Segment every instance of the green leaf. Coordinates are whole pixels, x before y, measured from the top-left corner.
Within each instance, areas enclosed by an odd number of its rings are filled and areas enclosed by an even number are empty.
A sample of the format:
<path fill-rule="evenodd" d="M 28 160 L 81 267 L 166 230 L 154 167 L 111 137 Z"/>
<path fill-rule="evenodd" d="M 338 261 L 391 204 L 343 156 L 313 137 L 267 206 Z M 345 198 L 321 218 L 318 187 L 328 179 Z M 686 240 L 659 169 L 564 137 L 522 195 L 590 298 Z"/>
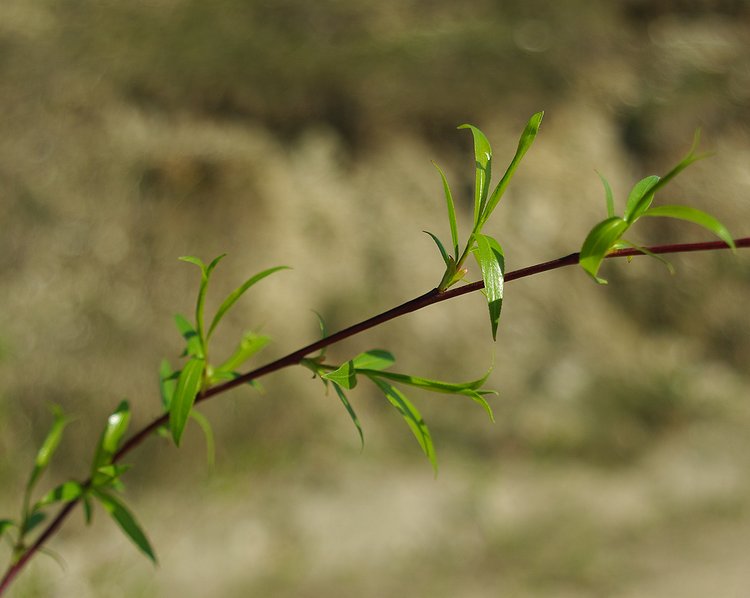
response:
<path fill-rule="evenodd" d="M 246 361 L 256 354 L 269 344 L 271 339 L 267 336 L 261 335 L 248 331 L 243 336 L 239 344 L 232 355 L 226 361 L 216 368 L 215 375 L 220 375 L 224 372 L 233 372 Z"/>
<path fill-rule="evenodd" d="M 109 513 L 125 534 L 125 535 L 131 539 L 140 550 L 150 558 L 152 562 L 156 563 L 156 557 L 152 548 L 147 538 L 134 517 L 120 500 L 113 495 L 100 489 L 96 489 L 91 492 Z"/>
<path fill-rule="evenodd" d="M 477 233 L 487 221 L 498 204 L 509 184 L 512 177 L 525 154 L 531 146 L 539 130 L 544 115 L 543 111 L 533 114 L 520 137 L 516 152 L 511 162 L 505 172 L 502 178 L 494 190 L 489 200 L 478 221 L 478 226 L 474 226 Z"/>
<path fill-rule="evenodd" d="M 91 523 L 93 515 L 93 510 L 90 495 L 87 493 L 83 495 L 82 500 L 84 516 L 84 520 L 87 525 Z"/>
<path fill-rule="evenodd" d="M 490 419 L 493 423 L 496 421 L 491 407 L 482 394 L 498 394 L 494 391 L 477 391 L 469 389 L 465 389 L 455 394 L 467 396 L 476 402 L 485 409 Z"/>
<path fill-rule="evenodd" d="M 175 444 L 179 446 L 180 441 L 191 410 L 202 385 L 205 363 L 204 359 L 193 358 L 187 362 L 180 375 L 172 402 L 170 406 L 170 427 Z"/>
<path fill-rule="evenodd" d="M 210 278 L 212 272 L 221 260 L 227 254 L 222 254 L 214 259 L 207 267 L 200 259 L 192 256 L 184 256 L 179 258 L 180 260 L 191 263 L 199 267 L 201 271 L 201 281 L 198 295 L 196 303 L 195 320 L 196 329 L 202 350 L 201 355 L 205 356 L 206 350 L 206 337 L 204 333 L 204 313 L 205 299 Z"/>
<path fill-rule="evenodd" d="M 106 465 L 110 464 L 113 457 L 119 447 L 120 442 L 126 432 L 131 416 L 128 401 L 122 401 L 115 410 L 108 418 L 105 428 L 99 441 L 92 466 L 92 477 L 94 477 L 98 469 Z"/>
<path fill-rule="evenodd" d="M 591 275 L 599 284 L 606 284 L 606 280 L 597 276 L 599 268 L 605 256 L 629 227 L 629 223 L 618 217 L 610 217 L 594 226 L 585 239 L 579 255 L 579 263 L 587 273 Z"/>
<path fill-rule="evenodd" d="M 286 266 L 277 266 L 263 271 L 251 277 L 236 289 L 226 298 L 217 311 L 212 321 L 206 336 L 206 343 L 216 327 L 226 313 L 234 304 L 248 289 L 261 280 L 274 273 L 281 270 L 290 268 Z"/>
<path fill-rule="evenodd" d="M 481 130 L 474 126 L 469 124 L 465 124 L 458 127 L 458 129 L 470 129 L 473 136 L 475 157 L 475 186 L 474 209 L 474 225 L 476 227 L 480 220 L 481 215 L 484 209 L 488 195 L 491 176 L 491 170 L 492 150 L 489 142 Z"/>
<path fill-rule="evenodd" d="M 101 467 L 93 474 L 91 485 L 94 487 L 104 487 L 121 483 L 119 479 L 121 475 L 130 469 L 130 465 L 110 464 Z"/>
<path fill-rule="evenodd" d="M 454 258 L 458 260 L 459 248 L 457 226 L 457 222 L 455 210 L 455 206 L 447 179 L 444 173 L 437 164 L 433 160 L 433 164 L 440 174 L 442 180 L 447 206 L 451 236 L 454 252 Z"/>
<path fill-rule="evenodd" d="M 204 357 L 202 345 L 198 333 L 195 329 L 192 324 L 189 323 L 185 317 L 179 314 L 175 314 L 174 319 L 177 327 L 180 333 L 186 341 L 186 349 L 184 354 L 193 357 Z"/>
<path fill-rule="evenodd" d="M 442 243 L 437 236 L 429 231 L 423 231 L 431 237 L 437 246 L 439 250 L 445 264 L 450 268 L 452 264 L 455 271 L 455 260 L 449 256 L 445 248 Z"/>
<path fill-rule="evenodd" d="M 360 369 L 358 373 L 372 377 L 383 378 L 411 386 L 431 391 L 452 394 L 462 394 L 465 390 L 479 391 L 489 375 L 489 372 L 481 378 L 465 382 L 453 383 L 404 374 L 371 369 Z"/>
<path fill-rule="evenodd" d="M 329 380 L 348 390 L 355 388 L 357 384 L 356 373 L 353 361 L 349 360 L 335 370 L 321 375 L 322 380 L 323 379 Z"/>
<path fill-rule="evenodd" d="M 176 389 L 179 372 L 173 372 L 170 364 L 166 359 L 161 362 L 159 371 L 160 393 L 163 407 L 168 411 Z"/>
<path fill-rule="evenodd" d="M 39 525 L 46 519 L 46 514 L 40 511 L 36 511 L 31 514 L 23 523 L 21 531 L 21 537 L 25 536 L 35 529 Z"/>
<path fill-rule="evenodd" d="M 61 409 L 56 405 L 52 405 L 54 420 L 52 425 L 42 445 L 37 453 L 34 467 L 26 488 L 26 496 L 28 497 L 43 471 L 48 467 L 50 461 L 58 446 L 65 428 L 69 421 L 64 415 Z"/>
<path fill-rule="evenodd" d="M 502 249 L 495 239 L 486 235 L 476 233 L 477 251 L 475 255 L 481 269 L 488 305 L 493 340 L 496 340 L 497 330 L 502 306 L 504 277 L 504 257 Z"/>
<path fill-rule="evenodd" d="M 395 358 L 389 351 L 378 349 L 372 349 L 361 354 L 355 357 L 352 361 L 355 369 L 381 370 L 386 369 L 395 363 Z"/>
<path fill-rule="evenodd" d="M 200 427 L 206 440 L 207 462 L 210 469 L 213 469 L 215 462 L 215 445 L 214 436 L 211 424 L 203 414 L 195 410 L 191 411 L 190 416 Z"/>
<path fill-rule="evenodd" d="M 602 182 L 605 190 L 605 198 L 607 209 L 607 214 L 608 218 L 615 217 L 615 209 L 613 193 L 610 185 L 606 178 L 602 174 L 597 171 L 597 174 Z"/>
<path fill-rule="evenodd" d="M 700 210 L 687 206 L 669 205 L 652 208 L 644 212 L 642 216 L 663 217 L 668 217 L 688 221 L 703 227 L 714 234 L 726 243 L 730 247 L 734 250 L 736 250 L 733 238 L 726 227 L 718 220 L 714 217 Z"/>
<path fill-rule="evenodd" d="M 636 221 L 639 216 L 649 207 L 653 200 L 657 183 L 660 181 L 660 176 L 653 175 L 643 179 L 634 185 L 627 200 L 625 211 L 623 219 L 630 224 Z"/>
<path fill-rule="evenodd" d="M 437 466 L 436 455 L 433 442 L 428 428 L 419 412 L 416 408 L 401 391 L 382 380 L 371 376 L 371 379 L 380 389 L 391 404 L 399 411 L 409 427 L 424 453 L 432 464 L 436 474 L 437 472 Z"/>
<path fill-rule="evenodd" d="M 58 502 L 69 502 L 77 499 L 81 497 L 85 491 L 83 487 L 78 482 L 72 481 L 67 481 L 47 493 L 36 505 L 35 510 L 41 508 L 45 507 Z"/>
<path fill-rule="evenodd" d="M 657 182 L 655 186 L 652 190 L 654 193 L 665 186 L 683 170 L 693 163 L 702 159 L 710 155 L 709 153 L 699 154 L 695 153 L 700 140 L 700 132 L 699 130 L 695 133 L 693 142 L 687 155 L 682 160 Z"/>
<path fill-rule="evenodd" d="M 7 519 L 0 519 L 0 538 L 10 529 L 18 526 L 13 520 Z"/>
<path fill-rule="evenodd" d="M 333 381 L 332 385 L 338 396 L 348 413 L 352 421 L 356 427 L 361 441 L 361 448 L 364 449 L 364 438 L 363 431 L 356 413 L 347 398 L 340 386 Z"/>

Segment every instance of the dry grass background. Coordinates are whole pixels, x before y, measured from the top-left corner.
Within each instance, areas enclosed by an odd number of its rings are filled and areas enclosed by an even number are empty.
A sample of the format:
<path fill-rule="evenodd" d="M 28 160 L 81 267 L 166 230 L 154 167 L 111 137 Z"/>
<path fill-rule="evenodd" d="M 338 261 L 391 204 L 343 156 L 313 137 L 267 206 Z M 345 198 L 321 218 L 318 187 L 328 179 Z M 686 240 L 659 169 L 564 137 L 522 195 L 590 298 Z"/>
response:
<path fill-rule="evenodd" d="M 624 2 L 298 2 L 156 0 L 127 3 L 2 0 L 0 18 L 0 513 L 14 512 L 33 454 L 48 425 L 50 400 L 75 415 L 50 478 L 82 475 L 104 417 L 123 396 L 132 401 L 137 426 L 159 413 L 155 373 L 160 359 L 181 349 L 170 316 L 190 312 L 198 276 L 176 256 L 229 254 L 215 274 L 214 300 L 256 271 L 281 263 L 295 268 L 264 281 L 230 318 L 216 339 L 224 351 L 244 328 L 259 329 L 275 338 L 264 359 L 284 354 L 317 336 L 316 309 L 334 330 L 426 291 L 441 275 L 441 262 L 423 228 L 447 236 L 441 185 L 430 159 L 443 165 L 457 193 L 468 199 L 473 179 L 469 136 L 453 127 L 472 121 L 487 132 L 500 162 L 510 157 L 525 119 L 539 108 L 548 111 L 541 132 L 497 214 L 491 232 L 501 240 L 511 269 L 572 252 L 605 209 L 596 168 L 609 178 L 621 201 L 632 181 L 666 168 L 683 155 L 697 126 L 714 156 L 693 166 L 663 196 L 714 212 L 736 235 L 748 235 L 750 183 L 750 7 L 743 1 Z M 360 455 L 355 433 L 339 403 L 300 370 L 264 379 L 264 397 L 245 389 L 204 405 L 217 433 L 218 465 L 207 472 L 201 435 L 192 429 L 179 453 L 157 438 L 133 454 L 126 496 L 156 546 L 161 565 L 154 570 L 100 513 L 90 531 L 75 516 L 50 545 L 67 565 L 40 556 L 14 587 L 13 596 L 470 596 L 744 596 L 750 584 L 750 460 L 750 319 L 746 316 L 750 271 L 746 254 L 675 256 L 676 277 L 650 259 L 606 265 L 609 287 L 596 287 L 578 270 L 558 271 L 509 285 L 497 344 L 491 343 L 482 297 L 467 297 L 408 316 L 330 350 L 338 361 L 373 346 L 392 349 L 401 371 L 455 379 L 475 378 L 494 360 L 495 425 L 477 407 L 448 397 L 413 394 L 434 433 L 441 469 L 437 481 L 399 417 L 363 387 L 351 395 L 365 428 L 367 447 Z M 704 239 L 706 234 L 687 225 L 649 223 L 638 231 L 643 243 Z M 467 199 L 458 219 L 470 219 Z"/>

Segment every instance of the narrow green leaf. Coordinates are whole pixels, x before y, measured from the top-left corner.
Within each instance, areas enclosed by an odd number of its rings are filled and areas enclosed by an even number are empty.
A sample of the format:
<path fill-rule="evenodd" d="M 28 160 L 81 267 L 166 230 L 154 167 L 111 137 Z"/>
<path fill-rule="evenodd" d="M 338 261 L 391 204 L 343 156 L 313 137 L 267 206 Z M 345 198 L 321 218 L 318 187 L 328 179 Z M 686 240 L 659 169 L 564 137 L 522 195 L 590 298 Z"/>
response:
<path fill-rule="evenodd" d="M 365 369 L 370 370 L 380 370 L 387 369 L 395 363 L 395 358 L 389 351 L 378 349 L 372 349 L 357 356 L 352 360 L 355 370 Z"/>
<path fill-rule="evenodd" d="M 544 114 L 543 110 L 532 115 L 520 137 L 516 152 L 513 158 L 500 181 L 494 190 L 485 208 L 477 221 L 478 225 L 474 227 L 478 233 L 487 221 L 498 204 L 509 184 L 518 166 L 526 153 L 531 146 L 539 130 Z"/>
<path fill-rule="evenodd" d="M 451 238 L 454 251 L 454 259 L 458 259 L 459 251 L 459 245 L 457 227 L 457 221 L 456 217 L 455 206 L 447 179 L 444 173 L 438 165 L 433 160 L 433 164 L 440 174 L 442 181 L 447 205 L 450 229 L 451 233 Z"/>
<path fill-rule="evenodd" d="M 18 526 L 13 520 L 7 519 L 0 519 L 0 538 L 10 529 Z"/>
<path fill-rule="evenodd" d="M 661 255 L 654 253 L 645 247 L 633 243 L 622 238 L 613 248 L 614 249 L 631 248 L 636 249 L 642 253 L 663 263 L 668 270 L 670 274 L 674 275 L 676 271 L 672 263 Z M 630 256 L 629 260 L 633 258 Z"/>
<path fill-rule="evenodd" d="M 100 489 L 96 489 L 91 492 L 100 502 L 105 509 L 112 517 L 128 538 L 130 538 L 135 544 L 152 562 L 156 563 L 156 556 L 147 538 L 134 517 L 121 501 L 113 495 Z"/>
<path fill-rule="evenodd" d="M 652 175 L 641 180 L 634 185 L 628 197 L 623 219 L 630 224 L 636 221 L 639 216 L 649 207 L 653 200 L 657 184 L 660 180 L 660 176 Z"/>
<path fill-rule="evenodd" d="M 380 389 L 391 404 L 399 411 L 411 430 L 424 453 L 432 464 L 437 475 L 437 464 L 436 455 L 433 442 L 428 428 L 419 412 L 416 408 L 401 391 L 382 380 L 378 378 L 371 377 L 371 379 Z"/>
<path fill-rule="evenodd" d="M 259 281 L 280 270 L 289 269 L 287 266 L 277 266 L 263 271 L 251 277 L 236 289 L 226 298 L 217 311 L 208 330 L 206 337 L 206 343 L 216 327 L 223 317 L 239 298 L 250 288 Z"/>
<path fill-rule="evenodd" d="M 36 505 L 35 510 L 45 507 L 58 502 L 69 502 L 80 498 L 84 492 L 84 488 L 77 482 L 73 481 L 67 481 L 47 493 Z"/>
<path fill-rule="evenodd" d="M 203 381 L 203 374 L 205 363 L 204 359 L 193 358 L 187 362 L 180 375 L 172 402 L 170 406 L 170 427 L 175 444 L 179 445 L 187 420 Z"/>
<path fill-rule="evenodd" d="M 209 468 L 213 469 L 215 462 L 215 442 L 212 427 L 208 419 L 201 413 L 195 410 L 191 411 L 190 416 L 200 427 L 204 435 L 206 441 L 207 461 Z"/>
<path fill-rule="evenodd" d="M 204 357 L 203 348 L 198 333 L 195 329 L 192 324 L 189 323 L 185 317 L 179 314 L 174 314 L 174 320 L 180 333 L 186 342 L 186 349 L 184 354 L 193 357 Z"/>
<path fill-rule="evenodd" d="M 36 511 L 31 514 L 24 522 L 21 531 L 21 537 L 25 536 L 35 529 L 39 525 L 46 519 L 46 514 L 40 511 Z"/>
<path fill-rule="evenodd" d="M 226 361 L 216 368 L 215 374 L 219 375 L 224 372 L 232 372 L 238 368 L 246 361 L 256 354 L 268 345 L 271 339 L 267 336 L 249 331 L 245 332 L 239 344 L 233 353 Z"/>
<path fill-rule="evenodd" d="M 466 396 L 470 398 L 476 402 L 484 408 L 488 415 L 490 419 L 494 424 L 495 421 L 494 414 L 491 407 L 485 398 L 484 398 L 483 394 L 496 394 L 496 391 L 482 391 L 482 393 L 470 389 L 466 389 L 456 393 L 458 394 Z"/>
<path fill-rule="evenodd" d="M 492 150 L 489 142 L 481 130 L 474 126 L 469 124 L 465 124 L 458 127 L 458 129 L 470 129 L 473 136 L 475 157 L 475 186 L 474 209 L 474 221 L 475 229 L 479 222 L 487 200 L 491 175 Z"/>
<path fill-rule="evenodd" d="M 179 257 L 180 260 L 194 264 L 201 269 L 201 282 L 196 303 L 195 320 L 196 331 L 202 348 L 202 355 L 206 354 L 206 337 L 204 333 L 204 311 L 205 301 L 208 285 L 212 272 L 221 260 L 227 254 L 222 254 L 214 259 L 208 266 L 205 266 L 201 260 L 192 256 Z"/>
<path fill-rule="evenodd" d="M 504 257 L 502 249 L 495 239 L 486 235 L 476 233 L 475 237 L 477 244 L 477 251 L 475 255 L 481 269 L 488 305 L 493 340 L 496 340 L 497 330 L 502 306 L 504 277 Z"/>
<path fill-rule="evenodd" d="M 159 371 L 160 393 L 163 407 L 168 410 L 176 389 L 179 372 L 173 372 L 170 363 L 165 359 L 161 362 Z"/>
<path fill-rule="evenodd" d="M 700 141 L 700 131 L 698 129 L 694 136 L 693 142 L 689 151 L 683 159 L 657 182 L 655 186 L 652 190 L 654 193 L 665 186 L 683 170 L 693 163 L 702 159 L 710 155 L 709 153 L 697 154 L 695 152 Z"/>
<path fill-rule="evenodd" d="M 452 263 L 455 268 L 455 261 L 448 254 L 445 248 L 442 243 L 437 236 L 429 231 L 423 231 L 431 237 L 437 246 L 439 250 L 444 262 L 446 266 L 450 268 Z"/>
<path fill-rule="evenodd" d="M 618 217 L 610 217 L 594 226 L 585 239 L 580 252 L 579 263 L 587 273 L 591 275 L 599 284 L 606 284 L 606 280 L 599 278 L 597 274 L 604 257 L 621 237 L 629 227 L 629 223 Z"/>
<path fill-rule="evenodd" d="M 83 494 L 82 500 L 84 516 L 84 520 L 87 525 L 91 523 L 93 515 L 93 510 L 91 501 L 89 493 Z"/>
<path fill-rule="evenodd" d="M 607 214 L 608 218 L 615 217 L 615 209 L 613 193 L 610 185 L 606 178 L 602 174 L 597 171 L 597 174 L 602 182 L 605 190 L 605 198 L 607 209 Z"/>
<path fill-rule="evenodd" d="M 372 369 L 359 369 L 358 372 L 371 378 L 384 378 L 392 381 L 411 386 L 431 391 L 452 394 L 462 394 L 465 390 L 479 391 L 489 375 L 489 372 L 479 379 L 458 383 L 448 382 L 404 374 Z"/>
<path fill-rule="evenodd" d="M 355 388 L 357 384 L 356 372 L 353 361 L 348 361 L 335 370 L 321 375 L 321 378 L 331 381 L 348 390 Z"/>
<path fill-rule="evenodd" d="M 338 396 L 348 413 L 352 421 L 356 427 L 361 441 L 361 448 L 364 449 L 364 438 L 363 431 L 356 413 L 342 389 L 337 383 L 333 382 L 332 385 Z"/>
<path fill-rule="evenodd" d="M 663 217 L 668 217 L 688 221 L 703 227 L 714 234 L 718 237 L 734 250 L 736 249 L 733 238 L 726 227 L 718 220 L 709 214 L 700 210 L 688 206 L 672 205 L 665 205 L 652 208 L 644 212 L 642 216 Z"/>
<path fill-rule="evenodd" d="M 120 442 L 127 430 L 131 415 L 128 402 L 124 400 L 118 406 L 112 414 L 108 417 L 105 428 L 99 441 L 92 466 L 92 478 L 98 469 L 111 463 L 112 458 L 118 449 Z"/>
<path fill-rule="evenodd" d="M 64 429 L 69 421 L 64 415 L 61 409 L 56 405 L 52 405 L 52 409 L 54 418 L 51 428 L 37 453 L 33 470 L 26 487 L 26 496 L 30 496 L 33 488 L 37 482 L 40 476 L 47 467 L 61 440 Z"/>

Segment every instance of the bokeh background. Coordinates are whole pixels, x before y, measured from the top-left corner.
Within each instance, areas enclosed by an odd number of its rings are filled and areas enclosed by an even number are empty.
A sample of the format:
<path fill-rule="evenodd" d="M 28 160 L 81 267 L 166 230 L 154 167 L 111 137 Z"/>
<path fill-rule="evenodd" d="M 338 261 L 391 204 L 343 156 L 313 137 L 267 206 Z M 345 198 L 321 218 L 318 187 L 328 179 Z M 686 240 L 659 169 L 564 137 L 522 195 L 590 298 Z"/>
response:
<path fill-rule="evenodd" d="M 543 127 L 488 230 L 504 244 L 509 270 L 573 252 L 606 209 L 596 169 L 610 179 L 621 208 L 630 185 L 645 175 L 664 172 L 685 154 L 697 127 L 713 156 L 689 168 L 657 201 L 678 201 L 707 210 L 726 222 L 737 237 L 750 233 L 750 3 L 743 0 L 500 1 L 179 0 L 1 0 L 0 19 L 0 514 L 14 514 L 37 447 L 47 431 L 50 401 L 74 416 L 46 483 L 84 475 L 106 414 L 124 397 L 132 401 L 135 427 L 158 415 L 157 367 L 164 356 L 177 365 L 181 344 L 171 314 L 191 314 L 198 270 L 176 257 L 229 255 L 216 271 L 210 305 L 261 268 L 284 264 L 294 267 L 260 283 L 217 332 L 215 355 L 226 353 L 245 328 L 274 337 L 258 365 L 317 338 L 317 309 L 333 331 L 433 288 L 442 273 L 441 261 L 424 228 L 449 237 L 441 185 L 431 159 L 446 170 L 458 199 L 461 231 L 467 235 L 473 179 L 471 136 L 454 128 L 469 121 L 486 131 L 500 163 L 510 158 L 527 117 L 544 108 Z M 126 498 L 156 547 L 161 563 L 154 569 L 101 511 L 87 530 L 77 512 L 50 544 L 65 566 L 41 555 L 16 583 L 13 596 L 416 596 L 746 596 L 750 583 L 750 339 L 748 254 L 723 252 L 672 257 L 676 276 L 648 257 L 605 265 L 606 288 L 572 268 L 509 284 L 497 343 L 491 341 L 483 297 L 470 295 L 402 318 L 330 349 L 334 362 L 376 346 L 395 352 L 398 371 L 457 380 L 477 378 L 493 363 L 495 425 L 469 400 L 410 392 L 432 429 L 441 468 L 437 480 L 399 415 L 365 385 L 350 394 L 365 429 L 365 451 L 337 398 L 299 369 L 264 378 L 265 395 L 244 388 L 202 406 L 217 435 L 217 465 L 208 469 L 200 430 L 190 428 L 180 452 L 156 437 L 130 455 Z M 657 221 L 639 224 L 632 239 L 644 243 L 704 240 L 710 235 L 695 226 Z"/>

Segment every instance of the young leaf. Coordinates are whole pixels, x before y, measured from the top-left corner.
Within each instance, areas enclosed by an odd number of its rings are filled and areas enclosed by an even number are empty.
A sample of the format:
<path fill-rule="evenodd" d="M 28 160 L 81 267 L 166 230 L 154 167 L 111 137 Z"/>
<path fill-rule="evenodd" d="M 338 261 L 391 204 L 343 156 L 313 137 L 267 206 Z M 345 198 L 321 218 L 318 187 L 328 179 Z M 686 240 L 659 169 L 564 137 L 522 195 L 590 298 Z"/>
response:
<path fill-rule="evenodd" d="M 399 411 L 411 430 L 416 439 L 426 456 L 432 464 L 437 475 L 437 466 L 436 455 L 431 435 L 420 413 L 401 391 L 382 380 L 378 378 L 371 377 L 371 379 L 380 389 L 391 404 Z"/>
<path fill-rule="evenodd" d="M 206 440 L 207 462 L 210 469 L 213 469 L 215 462 L 215 446 L 213 430 L 210 423 L 206 417 L 196 410 L 192 410 L 190 416 L 200 427 L 204 435 Z"/>
<path fill-rule="evenodd" d="M 445 248 L 442 243 L 437 236 L 429 231 L 423 231 L 431 237 L 437 246 L 439 250 L 444 262 L 449 269 L 452 263 L 455 268 L 455 260 L 449 256 Z"/>
<path fill-rule="evenodd" d="M 184 354 L 193 357 L 204 357 L 203 350 L 200 338 L 193 325 L 189 323 L 185 317 L 179 314 L 175 314 L 174 319 L 177 327 L 180 333 L 186 341 L 186 349 Z"/>
<path fill-rule="evenodd" d="M 706 157 L 711 154 L 706 153 L 702 154 L 696 154 L 695 151 L 696 150 L 700 140 L 700 132 L 699 130 L 695 133 L 693 142 L 687 155 L 682 160 L 657 182 L 652 190 L 654 193 L 658 190 L 666 185 L 683 170 L 693 163 Z"/>
<path fill-rule="evenodd" d="M 170 427 L 175 444 L 179 446 L 180 440 L 197 395 L 201 388 L 205 363 L 204 359 L 193 358 L 187 362 L 180 375 L 170 407 Z"/>
<path fill-rule="evenodd" d="M 641 216 L 664 217 L 670 217 L 694 223 L 710 231 L 722 240 L 735 251 L 736 249 L 733 239 L 727 228 L 722 223 L 712 216 L 700 210 L 687 206 L 669 205 L 651 208 L 644 212 Z"/>
<path fill-rule="evenodd" d="M 610 185 L 606 178 L 602 174 L 597 171 L 597 174 L 601 180 L 605 190 L 605 198 L 607 209 L 607 217 L 610 218 L 615 216 L 615 210 L 613 193 Z"/>
<path fill-rule="evenodd" d="M 46 514 L 39 511 L 35 511 L 24 521 L 21 530 L 21 537 L 25 536 L 32 531 L 46 519 Z"/>
<path fill-rule="evenodd" d="M 264 278 L 280 270 L 289 269 L 287 266 L 278 266 L 263 271 L 253 276 L 247 280 L 230 294 L 221 305 L 213 319 L 206 335 L 206 343 L 216 327 L 226 313 L 243 294 L 252 286 Z"/>
<path fill-rule="evenodd" d="M 634 185 L 627 199 L 625 211 L 623 219 L 631 225 L 650 205 L 654 197 L 656 185 L 660 180 L 659 176 L 653 175 L 643 179 Z"/>
<path fill-rule="evenodd" d="M 486 206 L 477 222 L 479 226 L 475 226 L 475 230 L 478 232 L 487 221 L 498 204 L 509 184 L 512 177 L 525 154 L 531 146 L 539 130 L 544 114 L 543 110 L 531 116 L 520 138 L 516 152 L 511 162 L 505 172 L 502 178 L 494 190 Z"/>
<path fill-rule="evenodd" d="M 117 483 L 121 484 L 119 477 L 133 466 L 130 465 L 109 464 L 98 468 L 92 480 L 92 486 L 99 487 L 113 485 Z"/>
<path fill-rule="evenodd" d="M 473 136 L 475 157 L 475 186 L 474 209 L 474 223 L 475 229 L 479 222 L 487 200 L 491 175 L 491 168 L 492 150 L 489 142 L 484 134 L 475 126 L 469 124 L 465 124 L 458 127 L 458 129 L 470 129 Z"/>
<path fill-rule="evenodd" d="M 455 206 L 447 179 L 444 173 L 436 163 L 432 162 L 435 167 L 438 171 L 441 177 L 443 183 L 444 193 L 446 198 L 451 236 L 455 259 L 458 259 L 459 249 L 457 226 L 457 222 L 455 210 Z"/>
<path fill-rule="evenodd" d="M 99 441 L 92 466 L 92 477 L 94 477 L 98 469 L 106 465 L 110 464 L 113 456 L 119 448 L 120 441 L 126 432 L 131 416 L 128 401 L 122 401 L 115 410 L 108 418 L 105 428 Z"/>
<path fill-rule="evenodd" d="M 248 359 L 263 349 L 271 341 L 270 337 L 250 332 L 246 332 L 234 352 L 226 361 L 216 368 L 214 375 L 220 375 L 224 372 L 233 372 Z"/>
<path fill-rule="evenodd" d="M 359 369 L 358 372 L 369 377 L 385 378 L 385 379 L 430 391 L 451 394 L 460 394 L 467 390 L 480 391 L 489 374 L 489 372 L 479 379 L 466 382 L 454 383 L 420 377 L 397 373 L 371 369 Z"/>
<path fill-rule="evenodd" d="M 341 365 L 338 369 L 321 375 L 321 379 L 329 380 L 348 390 L 355 388 L 357 384 L 356 373 L 353 361 L 348 361 Z"/>
<path fill-rule="evenodd" d="M 361 441 L 361 448 L 364 449 L 364 438 L 363 431 L 355 411 L 354 410 L 340 386 L 333 381 L 332 385 L 338 396 L 348 413 L 352 421 L 356 427 Z"/>
<path fill-rule="evenodd" d="M 40 476 L 47 467 L 60 442 L 65 427 L 69 421 L 58 406 L 54 405 L 52 407 L 54 418 L 53 424 L 37 454 L 34 467 L 26 488 L 26 497 L 30 496 L 32 490 Z"/>
<path fill-rule="evenodd" d="M 166 359 L 161 362 L 159 371 L 160 393 L 163 407 L 168 411 L 171 404 L 172 398 L 176 389 L 179 372 L 173 372 L 169 362 Z"/>
<path fill-rule="evenodd" d="M 196 303 L 195 322 L 197 334 L 202 348 L 202 355 L 205 355 L 206 349 L 206 337 L 204 333 L 204 313 L 205 299 L 210 278 L 212 272 L 221 260 L 227 254 L 222 254 L 214 259 L 207 267 L 200 259 L 192 256 L 185 256 L 178 258 L 182 261 L 191 263 L 199 267 L 201 271 L 201 281 L 198 295 Z"/>
<path fill-rule="evenodd" d="M 46 494 L 36 505 L 35 510 L 48 506 L 57 502 L 69 502 L 80 498 L 84 492 L 84 488 L 77 482 L 73 481 L 68 481 L 58 486 Z"/>
<path fill-rule="evenodd" d="M 93 510 L 90 495 L 87 493 L 82 496 L 82 501 L 84 516 L 84 520 L 87 525 L 91 523 L 93 515 Z"/>
<path fill-rule="evenodd" d="M 385 350 L 377 349 L 373 349 L 356 356 L 352 361 L 355 369 L 381 370 L 386 369 L 395 363 L 395 358 L 391 353 Z"/>
<path fill-rule="evenodd" d="M 18 526 L 15 522 L 9 519 L 0 519 L 0 538 L 10 529 Z"/>
<path fill-rule="evenodd" d="M 477 251 L 475 255 L 481 269 L 488 305 L 493 340 L 496 340 L 497 331 L 502 305 L 503 296 L 504 258 L 502 249 L 495 239 L 486 235 L 476 233 Z"/>
<path fill-rule="evenodd" d="M 156 563 L 156 556 L 147 538 L 139 525 L 133 516 L 125 506 L 115 496 L 100 489 L 94 489 L 92 493 L 109 513 L 125 534 L 125 535 L 131 539 L 140 550 L 150 558 L 152 562 Z"/>
<path fill-rule="evenodd" d="M 579 263 L 587 273 L 591 275 L 599 284 L 606 284 L 607 281 L 597 276 L 598 270 L 605 256 L 629 227 L 629 223 L 618 217 L 610 217 L 594 226 L 585 239 L 579 255 Z"/>

